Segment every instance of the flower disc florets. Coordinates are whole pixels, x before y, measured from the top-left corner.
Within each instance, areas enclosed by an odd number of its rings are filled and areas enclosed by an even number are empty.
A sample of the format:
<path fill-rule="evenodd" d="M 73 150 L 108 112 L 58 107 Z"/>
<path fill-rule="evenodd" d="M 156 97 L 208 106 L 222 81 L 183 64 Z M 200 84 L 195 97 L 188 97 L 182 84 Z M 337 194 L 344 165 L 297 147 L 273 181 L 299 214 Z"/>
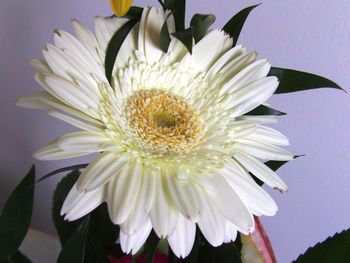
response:
<path fill-rule="evenodd" d="M 190 151 L 193 146 L 197 145 L 200 141 L 203 129 L 203 124 L 195 110 L 186 102 L 184 98 L 172 94 L 164 90 L 154 89 L 148 90 L 140 90 L 129 97 L 124 107 L 124 115 L 135 138 L 143 149 L 148 149 L 156 154 L 163 153 L 178 153 Z"/>

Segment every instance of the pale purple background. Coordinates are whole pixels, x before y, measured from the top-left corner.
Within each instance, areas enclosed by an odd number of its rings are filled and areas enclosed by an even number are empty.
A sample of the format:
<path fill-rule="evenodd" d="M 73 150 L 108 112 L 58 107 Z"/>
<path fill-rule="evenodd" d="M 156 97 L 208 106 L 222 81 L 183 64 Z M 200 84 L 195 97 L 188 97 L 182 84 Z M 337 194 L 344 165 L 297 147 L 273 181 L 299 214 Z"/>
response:
<path fill-rule="evenodd" d="M 262 219 L 270 238 L 279 262 L 289 262 L 309 246 L 350 225 L 349 195 L 350 183 L 349 173 L 350 141 L 349 131 L 350 125 L 350 112 L 349 95 L 330 89 L 321 90 L 288 95 L 279 95 L 270 100 L 278 109 L 288 112 L 288 116 L 280 118 L 280 123 L 276 126 L 289 137 L 292 144 L 290 149 L 297 154 L 306 154 L 306 156 L 286 165 L 279 172 L 289 186 L 289 192 L 282 195 L 269 189 L 279 206 L 279 212 L 275 217 Z M 27 63 L 30 58 L 41 58 L 41 49 L 46 42 L 52 42 L 53 29 L 59 28 L 71 31 L 69 20 L 74 17 L 79 19 L 91 28 L 94 15 L 107 15 L 111 13 L 107 0 L 0 0 L 0 78 L 1 84 L 0 107 L 1 130 L 0 143 L 1 148 L 0 175 L 0 209 L 14 187 L 25 174 L 33 161 L 31 155 L 39 146 L 60 135 L 75 129 L 48 116 L 43 112 L 22 109 L 14 107 L 14 102 L 17 97 L 41 90 L 33 79 L 33 74 Z M 288 0 L 283 1 L 266 0 L 250 16 L 239 41 L 250 49 L 256 49 L 262 57 L 268 58 L 273 65 L 300 69 L 324 75 L 335 80 L 349 91 L 350 51 L 349 17 L 350 5 L 348 0 L 307 0 Z M 190 0 L 188 4 L 188 17 L 195 12 L 217 14 L 216 26 L 220 27 L 237 11 L 243 7 L 257 2 L 253 1 L 225 0 L 206 1 L 200 0 Z M 50 219 L 51 200 L 54 186 L 61 176 L 57 176 L 38 185 L 36 190 L 34 214 L 32 226 L 38 229 L 54 233 L 54 229 Z M 80 159 L 63 162 L 36 162 L 38 177 L 58 167 L 80 162 Z M 150 4 L 157 5 L 156 1 L 140 1 L 135 1 L 136 5 Z"/>

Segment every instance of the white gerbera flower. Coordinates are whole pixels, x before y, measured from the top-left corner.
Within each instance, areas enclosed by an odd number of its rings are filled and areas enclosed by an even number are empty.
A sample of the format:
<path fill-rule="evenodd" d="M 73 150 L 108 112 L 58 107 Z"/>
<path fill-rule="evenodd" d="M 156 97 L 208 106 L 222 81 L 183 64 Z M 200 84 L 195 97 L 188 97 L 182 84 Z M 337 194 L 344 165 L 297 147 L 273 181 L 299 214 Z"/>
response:
<path fill-rule="evenodd" d="M 260 117 L 243 115 L 266 101 L 276 90 L 279 81 L 274 77 L 267 77 L 271 65 L 265 60 L 256 60 L 256 52 L 248 52 L 241 46 L 232 47 L 231 38 L 220 30 L 212 30 L 192 48 L 194 53 L 190 54 L 181 42 L 173 37 L 166 55 L 159 47 L 160 30 L 167 16 L 161 9 L 145 8 L 140 23 L 131 31 L 120 49 L 113 72 L 112 88 L 104 75 L 104 62 L 106 47 L 113 34 L 126 22 L 127 18 L 95 18 L 95 35 L 75 19 L 72 23 L 76 37 L 64 31 L 55 31 L 55 45 L 48 44 L 43 52 L 45 61 L 35 60 L 31 63 L 36 70 L 36 79 L 46 91 L 19 99 L 18 105 L 31 108 L 46 109 L 50 114 L 83 130 L 67 134 L 53 141 L 34 154 L 39 160 L 54 160 L 86 155 L 92 153 L 101 153 L 83 172 L 64 202 L 62 213 L 69 220 L 75 220 L 87 214 L 102 203 L 107 202 L 110 216 L 113 222 L 121 226 L 120 239 L 123 252 L 136 254 L 153 228 L 157 236 L 166 238 L 177 257 L 186 257 L 192 249 L 197 224 L 209 243 L 215 246 L 235 239 L 238 231 L 244 234 L 252 232 L 254 228 L 253 215 L 274 215 L 277 210 L 276 202 L 249 176 L 249 171 L 271 187 L 286 190 L 288 186 L 272 171 L 259 160 L 291 160 L 293 155 L 279 146 L 289 145 L 287 138 L 280 133 L 262 124 L 273 121 L 275 117 Z M 174 30 L 174 22 L 168 18 L 170 32 Z"/>

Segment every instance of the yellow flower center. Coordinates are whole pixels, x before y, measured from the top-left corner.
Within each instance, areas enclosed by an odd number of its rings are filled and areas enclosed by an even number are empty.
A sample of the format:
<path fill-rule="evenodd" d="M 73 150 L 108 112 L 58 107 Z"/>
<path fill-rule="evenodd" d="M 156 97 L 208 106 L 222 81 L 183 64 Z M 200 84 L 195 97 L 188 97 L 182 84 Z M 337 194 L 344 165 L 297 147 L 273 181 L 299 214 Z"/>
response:
<path fill-rule="evenodd" d="M 132 131 L 140 140 L 145 148 L 152 150 L 159 153 L 170 152 L 179 152 L 188 151 L 200 142 L 201 136 L 203 132 L 203 126 L 199 116 L 191 106 L 181 97 L 159 89 L 151 89 L 149 90 L 140 90 L 129 97 L 124 107 L 124 112 Z"/>

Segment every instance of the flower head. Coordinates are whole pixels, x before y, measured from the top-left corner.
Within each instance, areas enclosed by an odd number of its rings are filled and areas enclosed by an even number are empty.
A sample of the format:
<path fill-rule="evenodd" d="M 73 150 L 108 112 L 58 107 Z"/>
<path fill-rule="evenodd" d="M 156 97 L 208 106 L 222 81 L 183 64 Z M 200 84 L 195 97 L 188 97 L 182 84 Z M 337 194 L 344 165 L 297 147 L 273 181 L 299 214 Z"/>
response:
<path fill-rule="evenodd" d="M 123 252 L 135 254 L 141 247 L 153 228 L 159 237 L 167 238 L 172 249 L 177 256 L 184 257 L 188 255 L 193 245 L 197 223 L 206 240 L 214 246 L 234 240 L 238 231 L 247 235 L 255 229 L 253 215 L 274 215 L 277 210 L 276 202 L 249 176 L 250 172 L 271 187 L 286 190 L 287 186 L 272 170 L 263 164 L 260 160 L 291 160 L 293 155 L 279 146 L 289 145 L 286 136 L 264 125 L 276 120 L 270 116 L 249 116 L 245 114 L 265 102 L 274 92 L 279 84 L 277 78 L 267 76 L 271 65 L 265 60 L 257 60 L 256 52 L 247 52 L 243 46 L 232 47 L 231 38 L 220 30 L 211 30 L 195 45 L 191 55 L 180 41 L 172 37 L 167 54 L 159 48 L 160 29 L 168 15 L 161 10 L 145 7 L 140 23 L 135 26 L 125 40 L 118 54 L 112 76 L 112 86 L 108 82 L 104 73 L 104 61 L 107 45 L 114 33 L 128 20 L 124 18 L 95 18 L 95 35 L 77 20 L 72 21 L 75 36 L 61 30 L 55 31 L 55 45 L 48 44 L 43 52 L 44 61 L 35 60 L 31 62 L 36 71 L 36 80 L 46 91 L 18 100 L 18 104 L 22 106 L 49 110 L 49 114 L 83 130 L 64 135 L 45 146 L 35 153 L 35 157 L 42 160 L 54 160 L 86 155 L 92 153 L 100 153 L 83 172 L 65 200 L 61 213 L 68 220 L 75 220 L 87 214 L 103 202 L 107 202 L 110 216 L 113 222 L 120 225 L 120 241 Z M 167 19 L 169 31 L 174 32 L 174 22 L 171 16 Z"/>

